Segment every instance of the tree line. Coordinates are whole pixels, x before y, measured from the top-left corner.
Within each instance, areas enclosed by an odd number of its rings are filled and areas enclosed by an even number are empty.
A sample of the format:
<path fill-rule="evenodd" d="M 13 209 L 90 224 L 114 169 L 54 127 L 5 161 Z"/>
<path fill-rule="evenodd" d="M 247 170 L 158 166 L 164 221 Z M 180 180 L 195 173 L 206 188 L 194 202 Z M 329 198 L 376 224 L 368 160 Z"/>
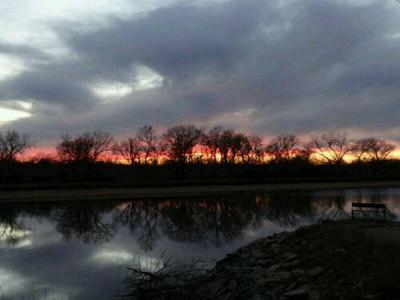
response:
<path fill-rule="evenodd" d="M 350 140 L 345 133 L 328 133 L 312 138 L 308 142 L 303 142 L 293 134 L 281 134 L 264 143 L 261 136 L 238 133 L 231 129 L 218 126 L 209 129 L 199 128 L 193 125 L 180 125 L 169 128 L 159 135 L 151 125 L 146 125 L 138 129 L 136 133 L 129 137 L 118 141 L 110 133 L 101 131 L 86 132 L 75 137 L 68 134 L 62 135 L 56 146 L 55 155 L 39 155 L 33 158 L 34 163 L 49 159 L 53 162 L 70 163 L 92 163 L 98 161 L 104 161 L 104 157 L 108 154 L 112 161 L 133 165 L 153 165 L 161 163 L 192 164 L 226 165 L 231 164 L 256 164 L 289 163 L 295 161 L 301 161 L 316 164 L 339 165 L 349 163 L 381 162 L 389 159 L 396 147 L 392 143 L 372 137 L 355 140 Z M 15 130 L 8 130 L 0 133 L 0 162 L 15 162 L 35 145 L 30 137 Z"/>

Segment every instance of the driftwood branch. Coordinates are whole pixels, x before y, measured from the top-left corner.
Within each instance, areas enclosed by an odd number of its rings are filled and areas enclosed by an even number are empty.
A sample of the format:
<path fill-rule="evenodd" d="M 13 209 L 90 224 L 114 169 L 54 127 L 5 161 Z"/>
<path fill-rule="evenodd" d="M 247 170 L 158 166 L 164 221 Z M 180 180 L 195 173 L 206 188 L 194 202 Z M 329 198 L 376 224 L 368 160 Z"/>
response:
<path fill-rule="evenodd" d="M 187 299 L 196 295 L 198 291 L 196 289 L 201 283 L 205 277 L 207 261 L 201 260 L 194 260 L 186 264 L 178 264 L 173 262 L 171 258 L 165 259 L 164 253 L 154 266 L 150 266 L 140 261 L 138 267 L 128 267 L 127 288 L 127 292 L 122 296 L 132 299 L 138 299 L 142 300 L 153 299 Z"/>

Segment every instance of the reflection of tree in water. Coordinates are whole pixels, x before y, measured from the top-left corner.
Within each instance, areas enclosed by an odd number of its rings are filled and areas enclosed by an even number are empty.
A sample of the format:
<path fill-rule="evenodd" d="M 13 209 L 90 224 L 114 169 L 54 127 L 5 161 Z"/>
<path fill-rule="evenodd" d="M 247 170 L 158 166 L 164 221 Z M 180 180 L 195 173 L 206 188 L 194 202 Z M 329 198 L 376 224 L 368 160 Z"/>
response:
<path fill-rule="evenodd" d="M 194 242 L 209 242 L 214 245 L 219 246 L 241 236 L 244 229 L 257 227 L 260 223 L 262 213 L 254 195 L 248 196 L 243 195 L 240 197 L 222 196 L 211 198 L 184 200 L 177 200 L 162 208 L 163 226 L 165 233 L 172 239 L 179 242 L 185 241 Z"/>
<path fill-rule="evenodd" d="M 124 225 L 128 226 L 132 234 L 137 233 L 138 235 L 138 241 L 142 248 L 146 251 L 151 251 L 153 248 L 156 240 L 159 236 L 158 232 L 160 203 L 159 201 L 149 200 L 136 200 L 126 204 L 126 206 L 121 213 L 116 216 L 115 218 L 117 222 L 120 222 Z"/>
<path fill-rule="evenodd" d="M 349 218 L 348 212 L 346 212 L 345 207 L 346 204 L 349 199 L 344 192 L 337 192 L 330 194 L 313 196 L 313 202 L 315 206 L 319 216 L 319 220 L 341 220 Z"/>
<path fill-rule="evenodd" d="M 115 204 L 104 204 L 89 202 L 77 203 L 73 202 L 66 205 L 57 206 L 53 211 L 51 215 L 52 220 L 56 222 L 56 230 L 62 234 L 64 239 L 68 240 L 74 237 L 79 239 L 86 243 L 100 243 L 109 241 L 114 235 L 116 231 L 116 224 L 113 222 L 106 222 L 104 214 L 112 210 Z"/>
<path fill-rule="evenodd" d="M 138 240 L 143 249 L 147 251 L 153 249 L 156 241 L 160 234 L 159 229 L 171 239 L 178 242 L 208 243 L 219 246 L 240 236 L 244 228 L 253 228 L 258 226 L 263 215 L 259 204 L 254 196 L 242 196 L 238 197 L 226 196 L 221 196 L 217 197 L 195 198 L 168 200 L 138 200 L 128 203 L 121 213 L 115 219 L 129 226 L 132 233 L 138 234 Z"/>
<path fill-rule="evenodd" d="M 10 246 L 14 246 L 18 244 L 20 240 L 24 238 L 26 234 L 26 232 L 30 230 L 30 228 L 26 226 L 22 220 L 21 215 L 22 210 L 20 206 L 15 204 L 9 204 L 1 204 L 0 209 L 0 240 L 5 240 Z"/>
<path fill-rule="evenodd" d="M 266 197 L 266 206 L 265 215 L 267 219 L 282 226 L 297 227 L 301 221 L 307 218 L 311 218 L 315 215 L 313 207 L 311 203 L 311 199 L 310 195 L 306 194 L 298 193 L 293 193 L 271 192 Z"/>
<path fill-rule="evenodd" d="M 337 219 L 347 218 L 348 214 L 345 209 L 350 200 L 360 201 L 379 202 L 386 201 L 390 196 L 373 191 L 346 191 L 320 192 L 273 192 L 260 196 L 248 194 L 224 196 L 185 198 L 153 200 L 136 200 L 128 203 L 92 202 L 81 202 L 38 204 L 2 204 L 0 211 L 0 239 L 15 245 L 24 236 L 20 234 L 30 229 L 22 221 L 27 217 L 46 218 L 55 223 L 56 229 L 66 239 L 77 238 L 88 243 L 99 243 L 108 241 L 116 234 L 118 224 L 126 225 L 137 238 L 142 249 L 149 251 L 153 249 L 158 238 L 163 235 L 176 242 L 200 243 L 221 246 L 242 236 L 246 230 L 259 228 L 265 219 L 284 227 L 293 227 L 303 224 L 306 220 Z M 109 218 L 111 211 L 115 218 Z M 390 211 L 389 216 L 395 217 Z"/>

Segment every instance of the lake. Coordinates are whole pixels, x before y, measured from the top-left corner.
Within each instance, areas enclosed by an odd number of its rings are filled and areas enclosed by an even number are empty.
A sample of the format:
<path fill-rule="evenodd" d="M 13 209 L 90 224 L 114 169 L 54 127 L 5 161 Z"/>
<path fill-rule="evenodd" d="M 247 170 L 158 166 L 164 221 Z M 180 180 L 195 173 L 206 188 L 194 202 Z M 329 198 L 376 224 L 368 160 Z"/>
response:
<path fill-rule="evenodd" d="M 293 230 L 302 225 L 315 223 L 325 219 L 348 219 L 352 201 L 385 203 L 389 211 L 388 217 L 393 220 L 400 220 L 400 189 L 375 189 L 355 189 L 266 192 L 262 194 L 243 194 L 209 197 L 170 198 L 153 200 L 115 201 L 92 202 L 83 200 L 66 203 L 14 203 L 0 204 L 0 299 L 67 299 L 71 300 L 110 299 L 126 291 L 127 267 L 141 265 L 154 266 L 162 258 L 173 258 L 177 262 L 188 262 L 194 258 L 203 258 L 212 262 L 256 239 L 287 230 Z"/>

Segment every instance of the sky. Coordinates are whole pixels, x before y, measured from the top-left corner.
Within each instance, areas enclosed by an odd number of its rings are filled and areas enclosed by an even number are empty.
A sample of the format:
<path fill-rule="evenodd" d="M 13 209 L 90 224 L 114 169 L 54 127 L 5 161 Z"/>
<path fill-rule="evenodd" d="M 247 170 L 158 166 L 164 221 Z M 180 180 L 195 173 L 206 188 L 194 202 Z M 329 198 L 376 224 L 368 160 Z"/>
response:
<path fill-rule="evenodd" d="M 30 134 L 39 147 L 49 147 L 57 142 L 63 133 L 78 134 L 85 131 L 104 130 L 119 138 L 135 133 L 138 127 L 150 123 L 160 130 L 174 125 L 192 123 L 199 126 L 223 125 L 245 133 L 254 133 L 268 137 L 283 133 L 292 133 L 304 138 L 326 132 L 346 132 L 353 138 L 371 136 L 400 142 L 399 104 L 400 100 L 400 3 L 394 0 L 181 0 L 1 0 L 0 8 L 0 131 L 12 128 Z"/>

